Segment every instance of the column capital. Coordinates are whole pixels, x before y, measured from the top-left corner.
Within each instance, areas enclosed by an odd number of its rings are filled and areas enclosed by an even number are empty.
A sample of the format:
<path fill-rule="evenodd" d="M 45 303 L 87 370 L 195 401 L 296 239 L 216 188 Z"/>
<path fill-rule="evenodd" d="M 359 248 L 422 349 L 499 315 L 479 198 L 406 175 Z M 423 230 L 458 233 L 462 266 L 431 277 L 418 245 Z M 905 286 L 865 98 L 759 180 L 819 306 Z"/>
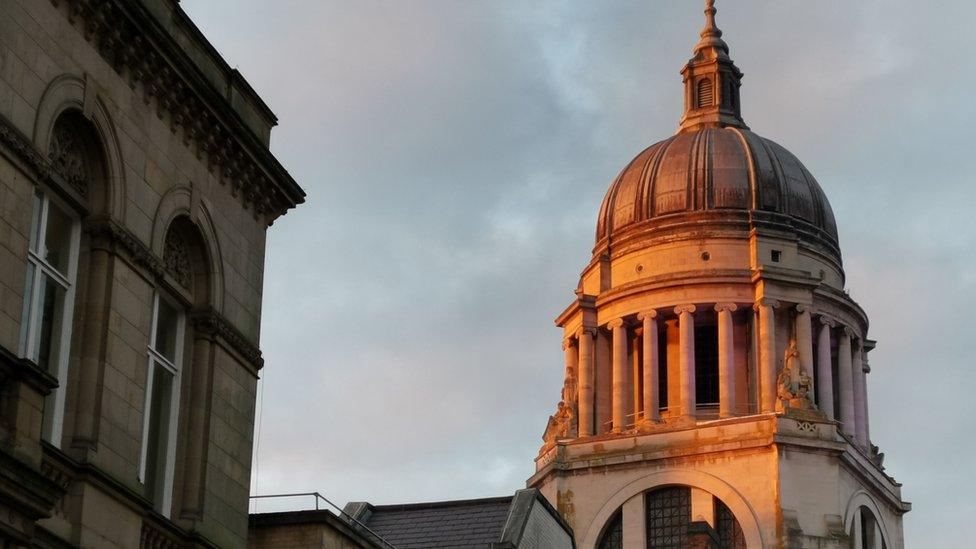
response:
<path fill-rule="evenodd" d="M 614 329 L 622 327 L 626 325 L 625 321 L 621 318 L 617 318 L 610 321 L 605 325 L 608 330 L 614 330 Z"/>
<path fill-rule="evenodd" d="M 806 313 L 811 314 L 815 311 L 812 305 L 804 304 L 800 303 L 795 305 L 795 309 L 797 313 Z"/>
<path fill-rule="evenodd" d="M 837 322 L 832 319 L 824 315 L 820 315 L 818 319 L 820 323 L 824 326 L 832 328 L 837 326 Z"/>
<path fill-rule="evenodd" d="M 692 314 L 696 312 L 696 306 L 693 304 L 686 304 L 684 305 L 679 305 L 674 308 L 674 313 L 680 316 L 681 314 L 686 313 Z"/>
<path fill-rule="evenodd" d="M 562 350 L 567 350 L 575 346 L 575 334 L 563 338 L 562 345 Z"/>
<path fill-rule="evenodd" d="M 650 310 L 638 313 L 637 318 L 642 321 L 647 318 L 654 319 L 658 316 L 658 312 L 654 309 L 650 309 Z"/>
<path fill-rule="evenodd" d="M 767 297 L 763 297 L 756 300 L 755 305 L 756 308 L 765 307 L 780 308 L 780 301 Z"/>
<path fill-rule="evenodd" d="M 736 311 L 738 309 L 738 305 L 734 303 L 716 303 L 713 309 L 717 312 L 721 312 L 725 311 L 732 312 Z"/>
<path fill-rule="evenodd" d="M 850 327 L 845 325 L 843 328 L 844 333 L 847 337 L 851 339 L 852 343 L 858 339 L 857 333 Z"/>
<path fill-rule="evenodd" d="M 592 337 L 596 337 L 597 329 L 592 327 L 581 327 L 575 332 L 575 336 L 577 339 L 581 338 L 584 334 L 588 334 Z"/>

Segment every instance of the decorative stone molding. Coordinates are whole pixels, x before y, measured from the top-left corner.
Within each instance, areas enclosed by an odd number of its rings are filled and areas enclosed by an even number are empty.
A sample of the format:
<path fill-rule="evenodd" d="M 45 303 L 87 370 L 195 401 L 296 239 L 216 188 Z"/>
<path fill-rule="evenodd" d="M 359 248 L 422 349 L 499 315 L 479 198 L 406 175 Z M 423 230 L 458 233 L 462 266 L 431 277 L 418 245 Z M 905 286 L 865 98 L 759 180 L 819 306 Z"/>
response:
<path fill-rule="evenodd" d="M 263 358 L 260 349 L 256 346 L 224 317 L 209 307 L 204 310 L 194 311 L 189 318 L 190 325 L 196 330 L 218 337 L 227 343 L 256 369 L 263 368 Z"/>
<path fill-rule="evenodd" d="M 693 304 L 687 304 L 685 305 L 679 305 L 674 308 L 674 313 L 679 316 L 683 313 L 695 314 L 697 307 Z"/>
<path fill-rule="evenodd" d="M 195 145 L 198 158 L 206 154 L 208 166 L 212 172 L 219 168 L 221 183 L 226 184 L 245 209 L 252 209 L 255 217 L 265 216 L 270 222 L 304 200 L 304 192 L 259 139 L 241 120 L 223 94 L 202 76 L 194 64 L 149 12 L 139 4 L 122 0 L 50 0 L 54 6 L 67 5 L 67 18 L 73 23 L 80 18 L 84 36 L 107 62 L 133 87 L 140 86 L 145 104 L 154 102 L 156 115 L 161 119 L 168 117 L 171 132 L 180 132 L 185 146 Z"/>
<path fill-rule="evenodd" d="M 179 540 L 171 536 L 162 530 L 155 527 L 148 522 L 143 521 L 140 537 L 140 549 L 179 549 L 185 546 Z"/>
<path fill-rule="evenodd" d="M 59 123 L 54 125 L 54 130 L 50 141 L 48 158 L 50 162 L 52 171 L 57 174 L 81 196 L 86 197 L 88 193 L 88 169 L 84 151 L 72 127 L 64 123 Z"/>
<path fill-rule="evenodd" d="M 736 311 L 738 308 L 737 304 L 733 303 L 716 303 L 713 309 L 717 312 L 721 312 L 725 311 L 732 312 Z"/>
<path fill-rule="evenodd" d="M 189 258 L 189 253 L 185 242 L 181 235 L 176 231 L 170 230 L 167 234 L 164 245 L 163 261 L 165 270 L 171 274 L 177 281 L 180 285 L 187 289 L 191 289 L 192 276 Z"/>

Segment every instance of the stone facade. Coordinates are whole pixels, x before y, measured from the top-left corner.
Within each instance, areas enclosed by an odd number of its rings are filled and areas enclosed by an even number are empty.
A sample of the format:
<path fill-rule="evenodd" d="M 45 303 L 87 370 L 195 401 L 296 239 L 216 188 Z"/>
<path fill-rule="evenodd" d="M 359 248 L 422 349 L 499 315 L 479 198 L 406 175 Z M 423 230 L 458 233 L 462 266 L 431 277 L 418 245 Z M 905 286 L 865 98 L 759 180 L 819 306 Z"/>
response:
<path fill-rule="evenodd" d="M 248 526 L 247 509 L 256 385 L 262 361 L 258 347 L 266 231 L 276 217 L 303 201 L 304 193 L 267 149 L 275 116 L 234 69 L 230 69 L 173 0 L 4 0 L 0 2 L 0 462 L 0 545 L 107 547 L 245 546 Z"/>
<path fill-rule="evenodd" d="M 867 338 L 868 316 L 846 293 L 836 224 L 827 198 L 809 171 L 787 149 L 750 131 L 742 118 L 739 91 L 742 77 L 715 22 L 714 1 L 708 0 L 702 37 L 684 70 L 685 108 L 677 134 L 641 152 L 614 181 L 600 209 L 593 258 L 582 274 L 574 302 L 555 320 L 562 329 L 566 377 L 561 400 L 547 427 L 530 486 L 539 487 L 573 527 L 579 548 L 695 545 L 705 547 L 902 548 L 902 516 L 911 506 L 901 500 L 900 485 L 883 471 L 883 456 L 870 440 L 867 401 L 868 353 L 876 343 Z"/>

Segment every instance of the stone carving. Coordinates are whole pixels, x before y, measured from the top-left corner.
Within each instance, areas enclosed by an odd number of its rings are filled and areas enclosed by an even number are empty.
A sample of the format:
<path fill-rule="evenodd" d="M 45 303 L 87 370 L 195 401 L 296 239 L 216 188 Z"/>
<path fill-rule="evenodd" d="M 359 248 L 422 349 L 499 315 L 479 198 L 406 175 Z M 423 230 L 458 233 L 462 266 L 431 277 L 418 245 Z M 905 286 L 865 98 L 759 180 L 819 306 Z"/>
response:
<path fill-rule="evenodd" d="M 165 240 L 163 257 L 165 269 L 178 281 L 180 285 L 187 289 L 191 288 L 192 275 L 187 247 L 184 240 L 177 231 L 169 230 Z"/>
<path fill-rule="evenodd" d="M 59 121 L 54 127 L 49 148 L 49 159 L 53 172 L 57 174 L 81 196 L 87 196 L 88 190 L 88 170 L 84 151 L 82 146 L 69 124 Z"/>
<path fill-rule="evenodd" d="M 558 440 L 568 438 L 574 438 L 576 435 L 575 421 L 576 417 L 571 407 L 561 400 L 557 406 L 556 414 L 550 416 L 546 429 L 543 436 L 544 445 L 542 450 L 543 452 L 554 445 Z"/>
<path fill-rule="evenodd" d="M 778 408 L 782 411 L 790 409 L 798 409 L 809 410 L 814 408 L 810 399 L 811 379 L 799 363 L 799 353 L 795 341 L 792 341 L 785 354 L 783 366 L 777 379 Z"/>

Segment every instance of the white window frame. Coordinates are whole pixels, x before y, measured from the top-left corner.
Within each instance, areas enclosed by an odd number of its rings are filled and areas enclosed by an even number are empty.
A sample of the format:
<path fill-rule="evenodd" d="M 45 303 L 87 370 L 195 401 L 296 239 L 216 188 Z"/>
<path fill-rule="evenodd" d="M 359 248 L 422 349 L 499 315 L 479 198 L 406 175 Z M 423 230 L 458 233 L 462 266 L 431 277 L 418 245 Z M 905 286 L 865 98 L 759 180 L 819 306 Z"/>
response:
<path fill-rule="evenodd" d="M 25 290 L 24 299 L 25 303 L 20 342 L 20 356 L 36 362 L 39 357 L 40 317 L 43 304 L 39 298 L 46 275 L 65 290 L 60 333 L 51 336 L 59 338 L 59 353 L 54 364 L 54 376 L 59 384 L 44 402 L 53 404 L 50 410 L 45 406 L 45 419 L 42 425 L 42 438 L 60 449 L 64 422 L 67 376 L 70 357 L 70 344 L 80 239 L 80 221 L 75 212 L 43 190 L 37 189 L 34 194 L 40 211 L 32 211 L 32 221 L 30 239 L 34 238 L 34 219 L 37 221 L 37 239 L 33 247 L 28 244 L 28 261 L 33 270 L 29 296 Z M 42 256 L 47 236 L 47 223 L 52 201 L 72 222 L 68 254 L 67 273 L 61 273 Z M 48 413 L 50 418 L 50 433 L 47 428 Z"/>
<path fill-rule="evenodd" d="M 169 517 L 171 513 L 175 468 L 182 367 L 185 325 L 185 309 L 175 300 L 164 295 L 158 289 L 154 294 L 152 308 L 152 317 L 148 355 L 147 378 L 143 414 L 142 442 L 139 475 L 139 481 L 145 486 L 147 478 L 147 470 L 150 422 L 150 409 L 152 401 L 155 368 L 163 368 L 173 375 L 173 386 L 170 401 L 167 431 L 167 441 L 164 449 L 165 455 L 161 456 L 164 464 L 163 487 L 163 501 L 153 501 L 153 504 L 162 515 Z M 177 326 L 174 362 L 172 362 L 156 350 L 156 339 L 160 300 L 164 300 L 177 311 Z"/>

